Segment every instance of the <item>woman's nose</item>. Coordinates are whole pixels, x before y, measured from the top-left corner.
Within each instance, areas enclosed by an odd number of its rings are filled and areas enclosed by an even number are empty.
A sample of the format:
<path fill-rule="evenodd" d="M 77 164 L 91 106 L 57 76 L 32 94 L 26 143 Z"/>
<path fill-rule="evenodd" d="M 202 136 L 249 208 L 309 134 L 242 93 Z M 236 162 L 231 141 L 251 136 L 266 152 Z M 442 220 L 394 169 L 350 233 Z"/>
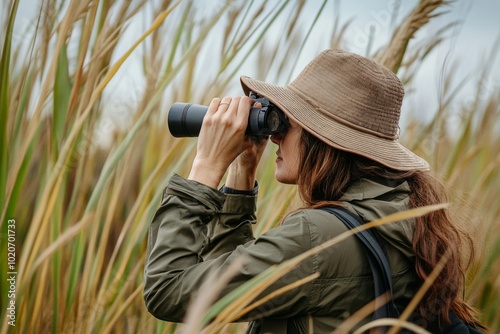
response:
<path fill-rule="evenodd" d="M 272 134 L 270 138 L 273 143 L 277 145 L 282 141 L 283 137 L 284 134 L 282 133 L 278 133 L 276 134 Z"/>

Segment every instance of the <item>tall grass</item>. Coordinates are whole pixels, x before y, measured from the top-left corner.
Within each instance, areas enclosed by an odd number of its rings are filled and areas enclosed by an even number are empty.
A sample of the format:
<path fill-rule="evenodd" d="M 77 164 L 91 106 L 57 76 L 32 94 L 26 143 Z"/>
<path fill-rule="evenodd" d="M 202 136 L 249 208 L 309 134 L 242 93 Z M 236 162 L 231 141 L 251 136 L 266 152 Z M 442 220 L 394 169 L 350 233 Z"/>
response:
<path fill-rule="evenodd" d="M 285 84 L 291 76 L 298 57 L 308 41 L 320 15 L 329 15 L 324 8 L 325 2 L 317 2 L 312 20 L 304 20 L 305 2 L 301 0 L 231 2 L 216 1 L 210 6 L 191 1 L 93 1 L 89 0 L 39 1 L 38 17 L 26 32 L 14 31 L 20 1 L 14 0 L 2 7 L 3 46 L 0 61 L 0 185 L 1 241 L 0 258 L 7 259 L 7 221 L 16 221 L 16 327 L 2 321 L 1 333 L 58 332 L 174 332 L 182 326 L 155 320 L 146 311 L 142 299 L 144 257 L 147 228 L 167 179 L 174 171 L 186 176 L 194 153 L 195 139 L 172 139 L 167 131 L 165 110 L 174 101 L 210 102 L 211 97 L 237 93 L 238 76 L 244 69 L 255 77 Z M 484 76 L 478 79 L 476 96 L 458 109 L 461 85 L 460 80 L 444 80 L 458 82 L 457 86 L 443 85 L 442 100 L 432 122 L 425 124 L 416 117 L 403 131 L 405 144 L 424 156 L 454 188 L 453 207 L 474 232 L 482 248 L 468 279 L 467 298 L 483 312 L 483 320 L 495 331 L 500 330 L 500 319 L 496 311 L 500 305 L 500 266 L 495 256 L 500 250 L 500 234 L 496 233 L 500 206 L 498 88 L 485 90 L 488 70 L 485 66 Z M 445 26 L 434 39 L 413 44 L 409 43 L 412 34 L 400 27 L 387 46 L 373 55 L 402 76 L 406 84 L 410 85 L 419 65 L 446 36 Z M 293 189 L 274 181 L 270 146 L 258 171 L 260 187 L 259 223 L 254 230 L 257 235 L 273 227 L 288 210 L 299 205 Z M 422 1 L 401 25 L 423 26 L 442 2 Z M 246 295 L 242 291 L 222 306 L 217 304 L 207 311 L 237 316 L 247 306 L 236 301 Z M 340 27 L 338 12 L 328 41 L 317 49 L 341 45 L 347 23 Z M 1 318 L 7 319 L 7 271 L 3 266 L 0 274 Z M 242 332 L 244 324 L 227 324 L 227 318 L 212 324 L 207 330 Z M 127 96 L 119 94 L 126 72 L 141 71 L 126 88 Z M 448 125 L 450 114 L 459 119 L 452 130 Z M 255 292 L 260 286 L 254 282 L 247 289 Z M 283 33 L 277 41 L 272 34 L 277 29 Z M 270 279 L 262 276 L 259 284 L 268 284 Z M 493 46 L 492 58 L 499 49 Z M 20 44 L 19 34 L 25 34 Z"/>

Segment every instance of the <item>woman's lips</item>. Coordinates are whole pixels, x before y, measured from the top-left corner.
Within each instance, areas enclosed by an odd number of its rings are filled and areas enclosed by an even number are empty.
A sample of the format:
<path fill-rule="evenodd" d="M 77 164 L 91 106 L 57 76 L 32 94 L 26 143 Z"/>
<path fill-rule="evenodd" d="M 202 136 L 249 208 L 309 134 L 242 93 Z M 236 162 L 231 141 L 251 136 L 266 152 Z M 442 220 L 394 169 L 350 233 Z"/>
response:
<path fill-rule="evenodd" d="M 278 152 L 276 152 L 277 158 L 276 157 L 276 162 L 282 161 L 283 160 L 282 157 L 281 158 Z"/>

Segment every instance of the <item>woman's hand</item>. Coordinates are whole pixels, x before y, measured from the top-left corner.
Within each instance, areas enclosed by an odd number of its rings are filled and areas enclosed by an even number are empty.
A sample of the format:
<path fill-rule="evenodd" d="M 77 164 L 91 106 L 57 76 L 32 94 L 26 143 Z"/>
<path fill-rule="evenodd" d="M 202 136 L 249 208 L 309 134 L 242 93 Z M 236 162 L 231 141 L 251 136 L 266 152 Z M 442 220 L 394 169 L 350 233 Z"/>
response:
<path fill-rule="evenodd" d="M 228 173 L 225 185 L 228 187 L 239 190 L 253 190 L 255 183 L 255 179 L 257 168 L 268 141 L 267 137 L 266 139 L 258 140 L 253 139 L 248 141 L 247 148 L 229 165 Z M 262 107 L 261 103 L 256 103 L 253 107 Z"/>
<path fill-rule="evenodd" d="M 211 102 L 203 121 L 197 144 L 197 151 L 190 174 L 188 178 L 207 185 L 216 189 L 229 166 L 242 152 L 252 147 L 252 141 L 245 136 L 248 120 L 250 108 L 253 102 L 248 96 L 231 98 L 225 96 L 222 101 L 218 98 L 214 98 Z M 252 154 L 250 152 L 241 158 L 247 161 L 251 158 Z"/>
<path fill-rule="evenodd" d="M 227 187 L 239 190 L 251 190 L 254 188 L 258 163 L 267 144 L 268 139 L 265 139 L 257 141 L 252 141 L 252 145 L 247 149 L 229 166 L 227 179 L 225 184 Z"/>

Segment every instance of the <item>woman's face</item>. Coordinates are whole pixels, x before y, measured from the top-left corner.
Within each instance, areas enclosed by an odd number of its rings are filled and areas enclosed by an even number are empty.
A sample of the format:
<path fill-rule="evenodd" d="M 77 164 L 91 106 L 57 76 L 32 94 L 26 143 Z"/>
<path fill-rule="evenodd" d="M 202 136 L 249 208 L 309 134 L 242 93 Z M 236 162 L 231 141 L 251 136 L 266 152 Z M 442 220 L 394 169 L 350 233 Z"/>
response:
<path fill-rule="evenodd" d="M 277 152 L 275 177 L 279 182 L 287 184 L 296 184 L 298 175 L 298 171 L 300 159 L 301 135 L 302 131 L 301 127 L 293 120 L 289 120 L 290 126 L 287 131 L 271 136 L 271 141 L 278 146 Z"/>

